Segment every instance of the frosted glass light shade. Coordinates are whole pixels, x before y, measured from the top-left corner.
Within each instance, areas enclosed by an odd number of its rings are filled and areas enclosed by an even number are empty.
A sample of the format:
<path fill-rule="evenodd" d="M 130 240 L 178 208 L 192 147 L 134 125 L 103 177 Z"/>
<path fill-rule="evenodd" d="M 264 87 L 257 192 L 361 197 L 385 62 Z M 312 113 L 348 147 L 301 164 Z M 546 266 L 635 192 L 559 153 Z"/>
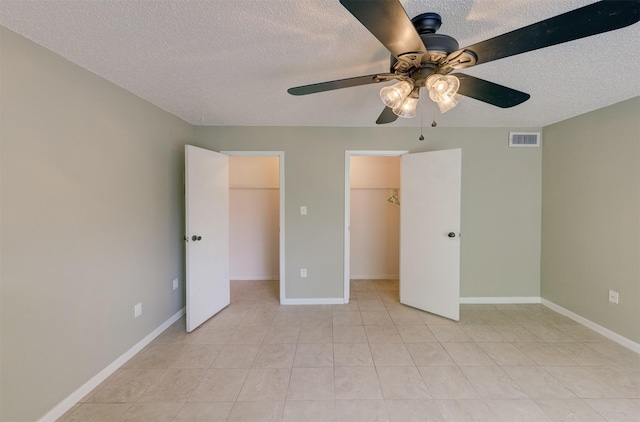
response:
<path fill-rule="evenodd" d="M 413 89 L 413 84 L 408 81 L 401 81 L 393 85 L 383 87 L 380 91 L 380 96 L 385 105 L 392 109 L 401 106 L 403 102 L 411 92 Z"/>
<path fill-rule="evenodd" d="M 457 77 L 450 75 L 444 75 L 434 74 L 427 78 L 425 85 L 429 92 L 429 95 L 432 100 L 437 103 L 450 101 L 459 89 L 460 83 Z"/>
<path fill-rule="evenodd" d="M 435 103 L 437 104 L 439 108 L 441 113 L 444 113 L 455 107 L 459 102 L 460 100 L 460 96 L 456 94 L 450 97 L 445 97 L 442 101 Z"/>
<path fill-rule="evenodd" d="M 416 109 L 418 104 L 419 98 L 417 91 L 418 90 L 414 90 L 400 105 L 392 109 L 393 112 L 400 117 L 405 118 L 412 118 L 416 116 Z"/>

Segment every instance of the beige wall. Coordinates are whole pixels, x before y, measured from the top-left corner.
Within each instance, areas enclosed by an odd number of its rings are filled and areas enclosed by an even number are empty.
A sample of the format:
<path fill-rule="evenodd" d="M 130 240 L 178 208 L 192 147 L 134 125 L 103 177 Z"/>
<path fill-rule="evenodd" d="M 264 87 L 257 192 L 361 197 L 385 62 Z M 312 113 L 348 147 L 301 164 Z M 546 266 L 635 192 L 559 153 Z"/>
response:
<path fill-rule="evenodd" d="M 507 148 L 509 130 L 528 131 L 541 130 L 534 128 L 438 128 L 426 130 L 426 141 L 418 141 L 419 129 L 385 127 L 363 128 L 276 127 L 196 127 L 196 145 L 215 150 L 276 150 L 285 152 L 285 224 L 286 298 L 339 298 L 343 296 L 345 150 L 408 150 L 412 152 L 458 148 L 462 148 L 462 195 L 461 294 L 465 297 L 539 297 L 541 180 L 541 150 L 537 148 Z M 299 268 L 308 268 L 308 278 L 299 278 Z M 308 216 L 300 216 L 300 205 L 308 205 Z"/>
<path fill-rule="evenodd" d="M 549 126 L 544 128 L 543 165 L 543 185 L 541 289 L 544 298 L 632 340 L 640 344 L 640 97 L 632 99 Z M 619 305 L 608 303 L 608 289 L 619 291 Z"/>
<path fill-rule="evenodd" d="M 183 289 L 172 291 L 172 279 L 179 278 L 183 286 L 183 145 L 193 139 L 193 128 L 179 119 L 9 31 L 1 29 L 1 233 L 2 267 L 1 325 L 2 351 L 0 421 L 35 421 L 155 329 L 184 306 Z M 143 315 L 134 320 L 132 307 L 142 301 Z"/>
<path fill-rule="evenodd" d="M 273 156 L 229 156 L 229 187 L 232 189 L 279 189 L 279 157 Z"/>
<path fill-rule="evenodd" d="M 400 174 L 401 156 L 364 156 L 352 155 L 350 159 L 350 187 L 353 189 L 379 189 L 383 188 L 390 189 L 400 189 Z"/>

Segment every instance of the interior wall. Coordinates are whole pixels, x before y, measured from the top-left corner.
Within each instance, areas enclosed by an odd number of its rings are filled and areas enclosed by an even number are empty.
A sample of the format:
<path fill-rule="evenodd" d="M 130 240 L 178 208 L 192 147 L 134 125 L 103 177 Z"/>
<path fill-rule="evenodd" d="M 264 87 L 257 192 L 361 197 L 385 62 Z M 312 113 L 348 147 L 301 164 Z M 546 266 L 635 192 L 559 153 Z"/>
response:
<path fill-rule="evenodd" d="M 640 124 L 640 96 L 626 101 L 549 126 L 544 128 L 543 173 L 541 289 L 544 298 L 640 344 Z M 619 292 L 619 305 L 608 302 L 609 289 Z"/>
<path fill-rule="evenodd" d="M 279 280 L 279 157 L 265 157 L 229 156 L 230 182 L 230 275 L 232 280 Z"/>
<path fill-rule="evenodd" d="M 183 272 L 183 202 L 184 145 L 194 137 L 193 127 L 118 87 L 4 28 L 0 28 L 1 168 L 1 336 L 1 421 L 35 421 L 184 307 Z M 141 301 L 143 314 L 134 320 L 133 306 Z M 180 279 L 180 288 L 172 291 L 172 279 Z"/>
<path fill-rule="evenodd" d="M 416 152 L 462 148 L 461 279 L 461 296 L 466 297 L 540 297 L 541 148 L 508 148 L 508 131 L 540 131 L 542 128 L 430 128 L 425 131 L 426 141 L 419 141 L 420 128 L 379 127 L 238 127 L 217 126 L 213 127 L 196 127 L 196 145 L 215 150 L 263 150 L 284 151 L 287 159 L 285 164 L 286 298 L 342 298 L 344 290 L 344 220 L 345 150 L 405 150 Z M 308 268 L 308 278 L 300 278 L 300 268 Z M 300 215 L 301 205 L 308 206 L 308 215 Z M 477 107 L 490 106 L 478 103 Z"/>
<path fill-rule="evenodd" d="M 350 279 L 397 279 L 399 274 L 399 245 L 400 209 L 397 204 L 390 203 L 386 200 L 396 191 L 399 198 L 400 178 L 400 156 L 352 156 L 350 162 Z"/>

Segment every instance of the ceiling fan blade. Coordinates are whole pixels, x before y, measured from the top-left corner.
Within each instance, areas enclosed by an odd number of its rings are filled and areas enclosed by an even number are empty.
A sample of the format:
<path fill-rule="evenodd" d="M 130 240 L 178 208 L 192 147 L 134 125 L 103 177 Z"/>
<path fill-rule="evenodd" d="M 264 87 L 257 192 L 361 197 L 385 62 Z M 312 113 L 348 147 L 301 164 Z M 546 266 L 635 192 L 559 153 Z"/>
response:
<path fill-rule="evenodd" d="M 417 52 L 427 53 L 427 51 L 420 37 L 416 31 L 414 26 L 402 6 L 398 0 L 340 0 L 341 4 L 355 17 L 397 58 L 404 53 Z"/>
<path fill-rule="evenodd" d="M 526 101 L 530 98 L 529 94 L 491 82 L 461 73 L 454 74 L 460 81 L 460 86 L 457 93 L 461 95 L 476 99 L 498 107 L 505 108 L 516 106 Z"/>
<path fill-rule="evenodd" d="M 376 124 L 384 124 L 391 123 L 397 120 L 398 116 L 394 113 L 393 112 L 391 108 L 387 107 L 385 107 L 385 108 L 380 115 L 376 121 Z"/>
<path fill-rule="evenodd" d="M 591 4 L 524 27 L 470 46 L 458 51 L 468 50 L 473 52 L 477 57 L 476 65 L 538 49 L 606 32 L 622 28 L 638 22 L 640 18 L 640 2 L 636 0 L 607 0 Z"/>
<path fill-rule="evenodd" d="M 290 94 L 298 96 L 333 90 L 357 86 L 381 82 L 381 80 L 377 78 L 379 74 L 363 76 L 331 81 L 313 84 L 290 88 L 286 91 Z"/>

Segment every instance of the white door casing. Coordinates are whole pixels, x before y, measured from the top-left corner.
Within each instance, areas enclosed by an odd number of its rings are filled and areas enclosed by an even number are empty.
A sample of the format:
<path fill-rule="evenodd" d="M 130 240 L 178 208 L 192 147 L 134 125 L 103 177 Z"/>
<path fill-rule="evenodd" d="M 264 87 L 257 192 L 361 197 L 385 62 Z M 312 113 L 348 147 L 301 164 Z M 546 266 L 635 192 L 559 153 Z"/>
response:
<path fill-rule="evenodd" d="M 186 329 L 189 333 L 224 308 L 230 303 L 229 254 L 229 172 L 228 157 L 224 154 L 188 145 L 185 149 L 186 269 Z"/>
<path fill-rule="evenodd" d="M 454 320 L 459 320 L 460 269 L 460 213 L 461 191 L 461 149 L 447 150 L 403 155 L 401 171 L 400 286 L 400 302 L 407 305 Z"/>

